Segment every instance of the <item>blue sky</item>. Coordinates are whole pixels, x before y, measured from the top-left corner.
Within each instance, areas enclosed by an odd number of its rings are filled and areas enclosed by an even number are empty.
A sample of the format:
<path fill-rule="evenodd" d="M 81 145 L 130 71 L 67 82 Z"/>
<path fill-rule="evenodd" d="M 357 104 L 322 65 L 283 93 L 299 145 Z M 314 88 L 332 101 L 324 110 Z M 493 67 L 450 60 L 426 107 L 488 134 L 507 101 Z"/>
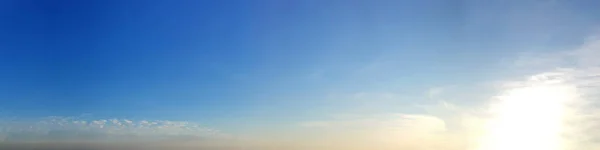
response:
<path fill-rule="evenodd" d="M 78 2 L 66 1 L 64 3 L 52 2 L 12 2 L 13 8 L 5 10 L 4 33 L 3 72 L 6 91 L 2 95 L 4 105 L 17 113 L 34 116 L 47 115 L 73 115 L 84 113 L 110 117 L 152 117 L 200 120 L 209 118 L 234 117 L 253 115 L 263 116 L 276 112 L 299 114 L 304 110 L 323 105 L 322 98 L 332 91 L 359 92 L 365 89 L 381 88 L 378 82 L 387 82 L 391 80 L 405 84 L 428 84 L 421 78 L 446 72 L 458 72 L 448 78 L 458 77 L 460 67 L 440 67 L 449 61 L 458 65 L 473 65 L 460 56 L 471 52 L 460 49 L 461 25 L 460 20 L 463 16 L 460 4 L 444 2 L 385 2 L 377 3 L 359 2 L 353 3 L 308 1 L 304 2 L 279 2 L 275 1 L 249 4 L 241 2 L 226 3 L 187 1 L 167 2 L 151 1 L 147 2 L 137 1 Z M 366 74 L 357 73 L 379 59 L 389 61 Z"/>
<path fill-rule="evenodd" d="M 418 106 L 435 105 L 442 100 L 467 107 L 485 102 L 479 99 L 497 91 L 481 87 L 498 80 L 515 77 L 538 70 L 513 66 L 513 62 L 524 53 L 545 53 L 573 49 L 582 45 L 585 38 L 597 32 L 600 13 L 594 6 L 600 5 L 593 1 L 457 1 L 435 0 L 413 1 L 280 1 L 273 0 L 251 1 L 205 1 L 189 0 L 167 1 L 150 0 L 104 1 L 23 1 L 10 0 L 0 2 L 0 108 L 5 117 L 32 118 L 52 116 L 77 116 L 89 114 L 95 118 L 124 118 L 138 120 L 178 120 L 196 122 L 227 131 L 253 130 L 259 132 L 274 128 L 285 128 L 306 120 L 320 120 L 343 114 L 423 113 L 428 110 Z"/>

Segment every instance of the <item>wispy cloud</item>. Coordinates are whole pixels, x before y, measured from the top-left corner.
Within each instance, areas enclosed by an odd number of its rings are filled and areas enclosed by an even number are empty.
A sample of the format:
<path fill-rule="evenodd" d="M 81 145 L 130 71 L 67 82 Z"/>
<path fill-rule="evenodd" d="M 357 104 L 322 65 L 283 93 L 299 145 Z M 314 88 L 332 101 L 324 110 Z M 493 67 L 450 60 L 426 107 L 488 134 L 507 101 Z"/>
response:
<path fill-rule="evenodd" d="M 439 146 L 450 149 L 488 150 L 506 145 L 512 146 L 503 148 L 546 148 L 559 150 L 568 149 L 580 150 L 600 148 L 600 129 L 600 113 L 596 99 L 600 98 L 600 41 L 600 37 L 589 37 L 581 45 L 569 50 L 559 51 L 549 51 L 524 54 L 517 58 L 512 65 L 517 68 L 530 69 L 523 78 L 515 80 L 508 78 L 495 85 L 495 96 L 483 99 L 481 105 L 473 106 L 463 106 L 443 101 L 445 88 L 432 88 L 425 93 L 428 97 L 441 101 L 435 105 L 420 105 L 426 112 L 409 114 L 396 112 L 377 115 L 356 115 L 344 118 L 332 118 L 324 120 L 314 120 L 298 123 L 308 132 L 313 131 L 318 133 L 311 138 L 333 141 L 351 143 L 355 142 L 386 145 L 383 149 L 391 149 L 398 148 L 419 150 L 430 149 Z M 367 93 L 356 93 L 350 97 L 356 99 L 372 98 L 385 99 L 385 96 L 377 96 Z M 411 142 L 432 144 L 427 146 L 419 147 L 409 144 Z M 543 143 L 554 140 L 560 141 L 556 144 Z M 349 137 L 363 137 L 358 140 Z M 385 139 L 393 139 L 387 143 Z M 444 143 L 439 141 L 453 141 Z"/>
<path fill-rule="evenodd" d="M 571 50 L 557 51 L 541 53 L 529 53 L 523 55 L 515 61 L 515 66 L 531 70 L 529 74 L 522 80 L 499 82 L 498 87 L 499 91 L 497 96 L 491 98 L 485 112 L 493 115 L 492 119 L 487 121 L 489 125 L 487 131 L 490 135 L 489 140 L 494 141 L 486 145 L 494 147 L 501 147 L 517 140 L 536 144 L 523 145 L 522 147 L 537 148 L 545 147 L 558 150 L 569 149 L 599 149 L 600 144 L 597 140 L 600 136 L 596 129 L 600 124 L 598 120 L 600 113 L 596 99 L 600 98 L 600 76 L 600 49 L 600 39 L 596 37 L 590 37 L 584 41 L 582 45 Z M 558 145 L 546 144 L 554 139 Z M 532 138 L 543 135 L 544 138 Z M 536 121 L 528 124 L 528 120 Z M 524 133 L 521 131 L 529 131 Z"/>
<path fill-rule="evenodd" d="M 0 124 L 0 136 L 2 141 L 73 141 L 102 140 L 129 139 L 133 138 L 142 139 L 163 139 L 183 137 L 194 138 L 211 138 L 218 137 L 221 133 L 217 130 L 205 127 L 195 123 L 180 121 L 156 120 L 139 120 L 117 119 L 108 119 L 90 120 L 80 119 L 73 117 L 46 117 L 46 118 L 31 120 L 3 120 Z"/>
<path fill-rule="evenodd" d="M 435 88 L 430 88 L 427 93 L 427 94 L 430 99 L 434 99 L 435 98 L 444 92 L 445 88 L 441 87 L 433 87 Z"/>
<path fill-rule="evenodd" d="M 318 120 L 302 122 L 299 125 L 304 128 L 304 133 L 310 139 L 306 144 L 320 145 L 322 148 L 343 149 L 363 149 L 367 148 L 384 149 L 414 149 L 441 148 L 442 145 L 446 146 L 445 149 L 465 149 L 459 144 L 464 143 L 450 137 L 455 136 L 446 131 L 446 125 L 443 120 L 431 115 L 419 114 L 388 113 L 390 114 L 368 115 L 355 115 L 349 118 L 332 118 L 329 120 Z M 421 144 L 425 143 L 431 144 L 427 146 L 422 145 Z M 441 144 L 445 142 L 449 142 L 452 144 Z M 318 141 L 328 141 L 324 143 Z"/>

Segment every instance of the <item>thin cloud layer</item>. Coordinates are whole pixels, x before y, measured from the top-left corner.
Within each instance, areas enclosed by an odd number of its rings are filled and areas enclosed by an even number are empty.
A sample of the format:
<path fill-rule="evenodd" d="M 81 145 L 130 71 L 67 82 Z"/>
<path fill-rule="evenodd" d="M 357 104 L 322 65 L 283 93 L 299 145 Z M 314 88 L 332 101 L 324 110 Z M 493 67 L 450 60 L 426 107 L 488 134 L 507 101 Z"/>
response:
<path fill-rule="evenodd" d="M 49 117 L 37 120 L 3 120 L 0 124 L 0 140 L 10 142 L 39 141 L 78 141 L 101 140 L 145 139 L 157 139 L 180 138 L 184 137 L 191 138 L 213 138 L 219 135 L 219 131 L 199 125 L 194 123 L 182 121 L 152 120 L 145 120 L 111 119 L 89 120 L 84 120 L 71 117 Z"/>

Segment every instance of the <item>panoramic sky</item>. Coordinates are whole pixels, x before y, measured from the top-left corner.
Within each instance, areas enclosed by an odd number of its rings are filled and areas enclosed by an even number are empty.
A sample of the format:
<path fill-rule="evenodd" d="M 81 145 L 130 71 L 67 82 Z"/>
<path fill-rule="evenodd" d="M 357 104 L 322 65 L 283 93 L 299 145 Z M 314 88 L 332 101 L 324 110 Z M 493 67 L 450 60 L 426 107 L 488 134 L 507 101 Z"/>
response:
<path fill-rule="evenodd" d="M 232 149 L 397 149 L 420 150 L 438 149 L 475 150 L 544 150 L 589 149 L 598 146 L 600 111 L 596 111 L 600 76 L 600 0 L 461 0 L 347 1 L 325 0 L 263 0 L 253 1 L 163 0 L 44 1 L 32 0 L 5 0 L 0 2 L 0 141 L 8 143 L 31 142 L 80 142 L 93 145 L 132 147 L 126 143 L 160 140 L 155 145 Z M 100 144 L 114 140 L 122 143 Z"/>

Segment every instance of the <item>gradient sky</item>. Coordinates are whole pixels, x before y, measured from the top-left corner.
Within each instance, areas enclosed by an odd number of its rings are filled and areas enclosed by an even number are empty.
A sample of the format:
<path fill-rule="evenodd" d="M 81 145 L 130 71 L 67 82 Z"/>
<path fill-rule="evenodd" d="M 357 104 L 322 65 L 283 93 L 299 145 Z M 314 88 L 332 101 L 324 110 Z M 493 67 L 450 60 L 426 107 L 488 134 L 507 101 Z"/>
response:
<path fill-rule="evenodd" d="M 493 95 L 494 89 L 481 88 L 492 82 L 537 71 L 535 69 L 515 67 L 513 63 L 520 55 L 531 53 L 547 53 L 579 47 L 587 36 L 596 34 L 600 20 L 600 2 L 592 0 L 570 1 L 555 0 L 541 1 L 474 1 L 423 0 L 401 1 L 343 1 L 329 0 L 283 1 L 279 0 L 235 1 L 180 0 L 170 1 L 146 0 L 61 0 L 57 1 L 15 0 L 0 1 L 0 114 L 5 117 L 32 118 L 52 116 L 71 116 L 90 115 L 94 118 L 124 118 L 136 120 L 178 120 L 195 122 L 232 133 L 248 130 L 262 132 L 268 129 L 290 128 L 299 123 L 312 120 L 323 120 L 352 114 L 371 115 L 394 113 L 426 113 L 426 109 L 418 106 L 435 105 L 441 100 L 467 107 L 483 103 L 482 97 Z"/>

